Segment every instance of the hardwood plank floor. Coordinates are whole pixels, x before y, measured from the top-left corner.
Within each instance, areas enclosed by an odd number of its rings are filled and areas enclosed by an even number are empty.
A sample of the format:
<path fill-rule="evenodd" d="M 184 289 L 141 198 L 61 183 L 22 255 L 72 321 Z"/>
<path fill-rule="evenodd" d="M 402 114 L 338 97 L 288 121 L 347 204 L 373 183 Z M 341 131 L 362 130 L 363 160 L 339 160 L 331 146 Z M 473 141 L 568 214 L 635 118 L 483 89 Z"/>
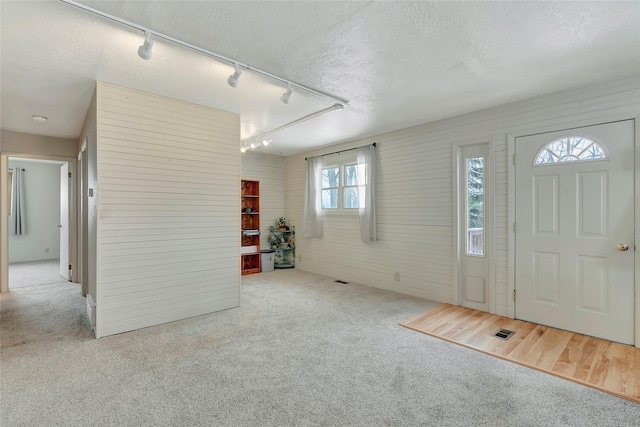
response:
<path fill-rule="evenodd" d="M 544 372 L 566 379 L 636 402 L 640 404 L 640 349 L 625 345 L 519 320 L 515 320 L 459 306 L 443 304 L 401 324 L 401 326 Z M 509 340 L 503 340 L 491 335 L 500 328 L 508 329 L 516 332 Z"/>

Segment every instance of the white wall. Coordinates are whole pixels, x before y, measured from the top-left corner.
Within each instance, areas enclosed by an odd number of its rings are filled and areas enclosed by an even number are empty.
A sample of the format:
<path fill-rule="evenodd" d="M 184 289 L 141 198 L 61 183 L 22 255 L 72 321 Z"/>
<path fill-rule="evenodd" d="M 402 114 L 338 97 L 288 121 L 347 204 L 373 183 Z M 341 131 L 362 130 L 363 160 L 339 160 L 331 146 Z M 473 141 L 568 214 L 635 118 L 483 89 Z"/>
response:
<path fill-rule="evenodd" d="M 18 262 L 54 259 L 59 258 L 60 240 L 58 227 L 60 214 L 60 165 L 49 163 L 32 162 L 9 159 L 8 165 L 10 169 L 24 168 L 23 181 L 25 194 L 26 227 L 27 233 L 23 235 L 15 235 L 11 225 L 13 218 L 9 215 L 10 221 L 8 237 L 9 241 L 9 263 Z"/>
<path fill-rule="evenodd" d="M 285 166 L 286 162 L 284 157 L 265 154 L 258 151 L 248 151 L 241 156 L 241 175 L 242 179 L 256 180 L 260 181 L 260 209 L 261 249 L 267 248 L 266 240 L 269 233 L 269 227 L 273 225 L 276 219 L 285 215 L 285 202 L 284 198 L 285 180 Z"/>
<path fill-rule="evenodd" d="M 97 276 L 97 337 L 123 332 L 238 306 L 240 283 L 240 123 L 238 115 L 98 82 L 97 90 Z"/>
<path fill-rule="evenodd" d="M 505 316 L 508 312 L 508 274 L 507 134 L 522 135 L 544 131 L 563 129 L 634 117 L 640 113 L 640 82 L 634 78 L 556 93 L 369 138 L 361 139 L 311 152 L 286 157 L 286 214 L 296 226 L 302 223 L 306 163 L 303 157 L 378 142 L 378 169 L 377 184 L 378 242 L 367 244 L 360 242 L 357 215 L 326 215 L 324 221 L 324 237 L 320 239 L 305 239 L 300 231 L 297 236 L 297 255 L 302 257 L 295 266 L 300 269 L 443 302 L 453 302 L 453 232 L 452 145 L 495 141 L 494 181 L 495 185 L 495 250 L 494 254 L 496 312 Z M 394 281 L 393 273 L 400 272 L 401 281 Z"/>

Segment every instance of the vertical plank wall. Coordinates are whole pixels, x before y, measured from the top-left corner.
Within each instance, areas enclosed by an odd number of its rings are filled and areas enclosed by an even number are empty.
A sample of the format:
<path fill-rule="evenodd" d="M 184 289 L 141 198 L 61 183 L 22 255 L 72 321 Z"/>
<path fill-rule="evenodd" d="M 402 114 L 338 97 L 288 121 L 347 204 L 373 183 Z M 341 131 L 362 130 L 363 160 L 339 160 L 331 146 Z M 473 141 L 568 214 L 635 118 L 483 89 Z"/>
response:
<path fill-rule="evenodd" d="M 98 132 L 97 163 L 98 247 L 97 310 L 96 336 L 100 337 L 238 306 L 239 302 L 240 181 L 239 119 L 237 115 L 98 82 L 97 111 Z"/>
<path fill-rule="evenodd" d="M 507 134 L 516 135 L 563 129 L 634 117 L 640 113 L 640 83 L 636 77 L 543 96 L 531 99 L 330 147 L 323 150 L 298 154 L 287 158 L 285 200 L 288 215 L 296 226 L 302 223 L 306 163 L 303 157 L 378 142 L 377 203 L 378 242 L 365 244 L 359 240 L 358 217 L 352 214 L 329 214 L 324 217 L 324 236 L 320 239 L 307 239 L 299 232 L 297 238 L 297 268 L 321 274 L 331 271 L 331 275 L 341 279 L 443 302 L 453 303 L 453 190 L 452 145 L 479 143 L 495 140 L 494 180 L 495 184 L 495 248 L 494 253 L 496 314 L 507 315 L 508 263 Z M 394 272 L 400 272 L 400 281 L 394 281 Z"/>
<path fill-rule="evenodd" d="M 285 203 L 284 199 L 285 179 L 285 158 L 280 156 L 265 154 L 259 151 L 248 151 L 241 155 L 241 175 L 242 179 L 256 180 L 260 181 L 260 219 L 261 241 L 261 249 L 267 248 L 266 240 L 269 233 L 269 227 L 273 225 L 276 219 L 285 215 Z"/>

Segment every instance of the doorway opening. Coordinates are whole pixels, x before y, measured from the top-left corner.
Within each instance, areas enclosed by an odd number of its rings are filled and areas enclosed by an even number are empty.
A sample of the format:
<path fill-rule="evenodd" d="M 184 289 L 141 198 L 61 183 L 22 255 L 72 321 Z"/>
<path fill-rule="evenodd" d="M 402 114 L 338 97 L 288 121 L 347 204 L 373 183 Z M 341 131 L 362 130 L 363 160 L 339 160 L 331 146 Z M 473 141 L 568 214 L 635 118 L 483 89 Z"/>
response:
<path fill-rule="evenodd" d="M 48 284 L 63 283 L 74 281 L 73 262 L 76 256 L 75 237 L 75 220 L 74 185 L 69 170 L 75 170 L 75 159 L 63 157 L 55 157 L 6 154 L 2 156 L 3 184 L 1 190 L 2 195 L 1 212 L 4 217 L 2 227 L 0 262 L 3 268 L 0 277 L 0 290 L 4 292 L 14 289 Z"/>

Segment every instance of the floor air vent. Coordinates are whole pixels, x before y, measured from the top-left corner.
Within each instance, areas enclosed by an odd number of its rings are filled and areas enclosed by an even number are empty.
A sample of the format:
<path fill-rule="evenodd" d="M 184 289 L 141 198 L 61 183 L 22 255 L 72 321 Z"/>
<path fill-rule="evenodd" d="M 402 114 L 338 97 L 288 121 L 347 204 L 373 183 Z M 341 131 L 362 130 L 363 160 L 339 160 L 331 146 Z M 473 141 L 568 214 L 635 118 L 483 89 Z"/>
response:
<path fill-rule="evenodd" d="M 493 336 L 504 340 L 507 340 L 512 337 L 515 333 L 515 331 L 511 331 L 506 329 L 500 329 L 493 333 Z"/>
<path fill-rule="evenodd" d="M 346 284 L 350 283 L 342 280 L 335 280 L 334 282 L 337 283 Z"/>

